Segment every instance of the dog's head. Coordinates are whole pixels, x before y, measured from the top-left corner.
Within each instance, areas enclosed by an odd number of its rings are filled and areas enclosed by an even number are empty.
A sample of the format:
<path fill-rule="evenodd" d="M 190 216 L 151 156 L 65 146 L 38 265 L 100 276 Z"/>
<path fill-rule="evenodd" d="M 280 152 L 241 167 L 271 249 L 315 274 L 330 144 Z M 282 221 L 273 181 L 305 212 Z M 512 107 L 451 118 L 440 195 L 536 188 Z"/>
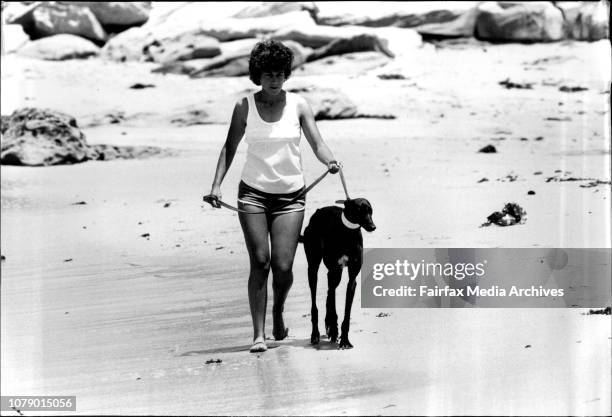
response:
<path fill-rule="evenodd" d="M 364 198 L 357 198 L 355 199 L 339 200 L 335 202 L 344 205 L 344 214 L 347 220 L 352 223 L 358 224 L 369 232 L 375 231 L 376 227 L 372 219 L 372 208 L 370 202 Z"/>

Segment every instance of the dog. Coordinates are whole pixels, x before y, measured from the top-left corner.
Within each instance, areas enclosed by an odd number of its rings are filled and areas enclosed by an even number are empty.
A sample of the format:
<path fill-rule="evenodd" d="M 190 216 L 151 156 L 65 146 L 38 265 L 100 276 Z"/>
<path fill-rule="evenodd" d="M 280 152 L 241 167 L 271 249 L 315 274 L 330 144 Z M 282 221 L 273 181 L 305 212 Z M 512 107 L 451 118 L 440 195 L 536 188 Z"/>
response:
<path fill-rule="evenodd" d="M 301 239 L 303 244 L 308 264 L 308 278 L 311 295 L 311 319 L 312 323 L 311 344 L 318 344 L 320 340 L 320 334 L 318 328 L 318 310 L 316 304 L 316 295 L 319 266 L 322 260 L 328 270 L 328 289 L 326 305 L 325 328 L 330 341 L 336 344 L 338 336 L 338 317 L 336 313 L 335 292 L 340 283 L 343 268 L 347 265 L 349 278 L 347 288 L 344 318 L 342 323 L 339 349 L 349 349 L 353 347 L 349 340 L 350 314 L 357 283 L 356 278 L 362 267 L 363 249 L 362 227 L 370 233 L 377 228 L 372 220 L 372 207 L 368 200 L 361 198 L 335 201 L 345 207 L 331 206 L 320 208 L 312 215 Z"/>

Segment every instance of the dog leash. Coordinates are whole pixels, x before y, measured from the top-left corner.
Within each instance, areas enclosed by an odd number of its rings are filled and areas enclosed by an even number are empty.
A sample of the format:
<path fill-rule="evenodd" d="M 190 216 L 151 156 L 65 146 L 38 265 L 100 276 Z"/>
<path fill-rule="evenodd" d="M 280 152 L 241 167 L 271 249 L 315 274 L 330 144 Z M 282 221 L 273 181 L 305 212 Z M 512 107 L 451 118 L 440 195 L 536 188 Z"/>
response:
<path fill-rule="evenodd" d="M 324 177 L 328 175 L 330 171 L 328 169 L 312 183 L 295 197 L 288 201 L 274 208 L 279 209 L 291 204 L 299 199 L 306 194 L 320 182 L 322 181 Z M 222 206 L 233 211 L 245 213 L 258 214 L 265 213 L 265 211 L 260 212 L 256 212 L 248 211 L 232 206 L 216 198 L 211 195 L 203 196 L 203 200 L 213 206 L 213 201 L 217 200 L 216 201 Z M 346 187 L 344 178 L 342 175 L 342 171 L 340 167 L 341 179 L 348 199 L 348 194 L 346 191 Z"/>

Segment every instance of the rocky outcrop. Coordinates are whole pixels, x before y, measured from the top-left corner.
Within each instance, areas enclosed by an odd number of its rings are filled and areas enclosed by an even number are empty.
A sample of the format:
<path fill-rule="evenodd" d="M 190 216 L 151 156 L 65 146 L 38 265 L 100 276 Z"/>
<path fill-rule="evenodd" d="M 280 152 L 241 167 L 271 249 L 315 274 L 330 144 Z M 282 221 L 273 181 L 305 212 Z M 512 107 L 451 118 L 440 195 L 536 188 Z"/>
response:
<path fill-rule="evenodd" d="M 164 63 L 214 57 L 221 53 L 220 44 L 217 39 L 198 33 L 185 33 L 174 37 L 162 39 L 155 39 L 144 47 L 143 51 L 144 59 L 150 61 Z"/>
<path fill-rule="evenodd" d="M 355 25 L 373 27 L 386 27 L 390 26 L 406 28 L 411 28 L 426 24 L 450 22 L 456 19 L 466 11 L 474 7 L 475 2 L 462 2 L 317 2 L 318 9 L 316 19 L 318 24 L 336 26 Z"/>
<path fill-rule="evenodd" d="M 0 151 L 0 164 L 7 165 L 45 166 L 80 163 L 89 160 L 108 160 L 120 158 L 141 158 L 156 155 L 173 155 L 174 151 L 155 147 L 118 146 L 102 144 L 88 145 L 84 134 L 79 128 L 75 118 L 63 113 L 49 109 L 24 108 L 16 110 L 11 116 L 2 116 L 2 129 L 3 139 Z"/>
<path fill-rule="evenodd" d="M 479 12 L 476 6 L 459 15 L 458 17 L 452 20 L 444 22 L 430 23 L 418 26 L 414 28 L 423 38 L 434 39 L 454 38 L 465 37 L 470 37 L 474 36 L 476 26 L 476 22 Z"/>
<path fill-rule="evenodd" d="M 78 163 L 88 160 L 85 136 L 78 126 L 75 118 L 60 112 L 47 109 L 23 108 L 14 112 L 7 120 L 3 120 L 3 140 L 0 153 L 0 163 L 7 165 L 45 166 L 52 165 Z"/>
<path fill-rule="evenodd" d="M 579 40 L 594 41 L 609 38 L 609 2 L 600 1 L 598 2 L 557 2 L 556 5 L 562 12 L 565 20 L 565 34 L 567 38 Z"/>
<path fill-rule="evenodd" d="M 373 51 L 382 53 L 389 57 L 394 57 L 394 54 L 388 49 L 388 42 L 382 40 L 378 37 L 370 34 L 363 34 L 344 39 L 337 39 L 324 46 L 313 51 L 308 55 L 307 60 L 308 62 L 335 55 L 340 55 L 348 53 Z"/>
<path fill-rule="evenodd" d="M 58 60 L 81 59 L 99 55 L 100 48 L 90 41 L 75 35 L 61 34 L 44 38 L 29 42 L 17 52 L 19 55 L 34 58 L 48 60 Z"/>
<path fill-rule="evenodd" d="M 127 26 L 140 25 L 144 23 L 148 20 L 151 7 L 151 2 L 104 2 L 100 1 L 82 2 L 65 2 L 64 0 L 63 4 L 69 4 L 84 7 L 88 7 L 93 13 L 102 26 Z"/>
<path fill-rule="evenodd" d="M 264 2 L 258 4 L 250 5 L 232 16 L 236 18 L 253 18 L 270 16 L 283 14 L 296 11 L 308 11 L 312 17 L 316 15 L 318 8 L 314 2 Z"/>
<path fill-rule="evenodd" d="M 298 93 L 310 104 L 316 120 L 339 119 L 345 119 L 358 117 L 358 113 L 357 108 L 353 102 L 344 94 L 337 90 L 329 88 L 296 87 L 288 91 Z"/>
<path fill-rule="evenodd" d="M 59 34 L 71 34 L 83 37 L 98 43 L 102 43 L 107 40 L 107 35 L 95 16 L 88 7 L 52 2 L 39 2 L 32 5 L 32 9 L 18 18 L 14 23 L 20 23 L 32 39 L 36 39 Z"/>
<path fill-rule="evenodd" d="M 558 41 L 564 37 L 564 22 L 562 12 L 551 3 L 545 2 L 537 2 L 520 4 L 512 3 L 503 5 L 507 8 L 502 8 L 497 2 L 487 2 L 479 6 L 479 12 L 476 22 L 476 37 L 483 40 L 498 42 L 545 42 Z"/>
<path fill-rule="evenodd" d="M 23 30 L 22 26 L 18 24 L 9 24 L 5 25 L 2 25 L 2 53 L 11 53 L 16 51 L 29 41 L 29 37 Z"/>
<path fill-rule="evenodd" d="M 144 49 L 150 37 L 148 30 L 138 27 L 134 27 L 120 33 L 109 40 L 102 49 L 101 56 L 105 59 L 122 62 L 129 61 L 137 61 L 144 60 Z"/>
<path fill-rule="evenodd" d="M 325 47 L 334 41 L 342 39 L 346 40 L 364 35 L 375 36 L 379 38 L 379 45 L 384 45 L 386 50 L 395 56 L 404 54 L 421 45 L 421 37 L 413 29 L 389 28 L 372 28 L 353 26 L 338 27 L 330 26 L 306 26 L 304 27 L 288 28 L 282 29 L 274 33 L 273 37 L 282 41 L 291 40 L 296 42 L 304 46 L 314 48 L 320 48 Z M 359 52 L 361 50 L 351 51 L 347 48 L 344 48 L 345 53 L 352 52 Z M 360 45 L 357 41 L 356 45 Z"/>

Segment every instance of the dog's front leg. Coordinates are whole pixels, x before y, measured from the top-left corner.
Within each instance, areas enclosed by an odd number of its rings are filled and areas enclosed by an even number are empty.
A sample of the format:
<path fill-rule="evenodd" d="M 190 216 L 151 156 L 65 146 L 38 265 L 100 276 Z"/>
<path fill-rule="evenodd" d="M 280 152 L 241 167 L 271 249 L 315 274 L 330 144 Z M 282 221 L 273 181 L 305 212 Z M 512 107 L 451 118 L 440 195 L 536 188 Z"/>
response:
<path fill-rule="evenodd" d="M 318 328 L 318 310 L 316 304 L 317 279 L 319 263 L 314 266 L 308 265 L 308 278 L 311 295 L 311 320 L 312 324 L 311 343 L 314 344 L 318 344 L 320 340 L 320 334 Z"/>
<path fill-rule="evenodd" d="M 326 315 L 325 320 L 326 332 L 330 341 L 334 343 L 337 341 L 338 333 L 338 317 L 336 312 L 335 297 L 335 292 L 340 282 L 342 273 L 342 266 L 328 270 L 328 290 L 326 304 Z"/>
<path fill-rule="evenodd" d="M 348 267 L 349 281 L 347 287 L 344 317 L 341 328 L 342 333 L 341 334 L 339 348 L 342 349 L 350 349 L 354 347 L 350 342 L 348 337 L 350 326 L 351 310 L 356 289 L 357 283 L 356 279 L 361 267 L 361 261 L 357 260 L 356 262 L 349 263 Z"/>

